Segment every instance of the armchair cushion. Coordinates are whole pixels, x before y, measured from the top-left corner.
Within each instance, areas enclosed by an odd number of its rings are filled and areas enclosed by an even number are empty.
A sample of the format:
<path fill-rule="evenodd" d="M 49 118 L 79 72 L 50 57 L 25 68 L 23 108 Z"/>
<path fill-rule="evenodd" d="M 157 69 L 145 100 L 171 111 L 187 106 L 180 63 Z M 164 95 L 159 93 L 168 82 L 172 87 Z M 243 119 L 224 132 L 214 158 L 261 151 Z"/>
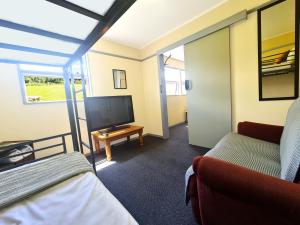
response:
<path fill-rule="evenodd" d="M 281 178 L 293 182 L 298 182 L 297 177 L 297 173 L 299 169 L 300 161 L 300 99 L 297 99 L 292 105 L 289 109 L 287 116 L 285 125 L 281 139 L 280 145 L 280 149 L 281 167 L 282 167 L 281 174 Z"/>
<path fill-rule="evenodd" d="M 226 161 L 236 165 L 242 166 L 255 171 L 266 174 L 276 177 L 280 177 L 281 166 L 280 165 L 280 156 L 279 145 L 264 141 L 233 133 L 229 133 L 220 140 L 215 147 L 211 150 L 205 155 L 210 157 Z"/>

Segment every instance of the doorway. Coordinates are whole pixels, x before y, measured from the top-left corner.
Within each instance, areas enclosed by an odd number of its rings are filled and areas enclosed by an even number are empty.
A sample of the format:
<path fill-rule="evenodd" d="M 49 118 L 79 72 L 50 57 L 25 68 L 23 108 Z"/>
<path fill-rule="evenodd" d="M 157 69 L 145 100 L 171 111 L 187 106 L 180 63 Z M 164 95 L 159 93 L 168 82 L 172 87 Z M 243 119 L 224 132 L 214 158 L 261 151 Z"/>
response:
<path fill-rule="evenodd" d="M 167 126 L 167 135 L 169 132 L 169 128 L 181 122 L 188 121 L 188 143 L 192 145 L 211 148 L 225 135 L 231 131 L 231 101 L 230 78 L 230 54 L 229 28 L 227 27 L 195 40 L 187 42 L 183 45 L 159 55 L 160 63 L 161 83 L 166 88 L 161 92 L 164 134 Z M 179 119 L 176 114 L 181 115 L 181 120 L 175 120 Z M 178 62 L 178 55 L 182 56 Z"/>
<path fill-rule="evenodd" d="M 188 120 L 187 100 L 185 86 L 185 73 L 184 50 L 184 46 L 180 46 L 164 53 L 163 56 L 163 71 L 164 87 L 166 96 L 166 100 L 167 124 L 167 130 L 174 127 L 179 126 L 187 132 L 187 128 L 186 128 Z M 172 131 L 168 133 L 172 136 Z"/>

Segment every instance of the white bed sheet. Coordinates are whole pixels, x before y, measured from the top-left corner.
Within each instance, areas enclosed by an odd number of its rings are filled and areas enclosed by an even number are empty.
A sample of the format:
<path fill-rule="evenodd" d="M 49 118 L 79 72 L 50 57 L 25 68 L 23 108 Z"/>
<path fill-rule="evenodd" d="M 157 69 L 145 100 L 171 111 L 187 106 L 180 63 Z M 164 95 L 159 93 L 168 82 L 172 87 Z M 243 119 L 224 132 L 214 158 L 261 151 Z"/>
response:
<path fill-rule="evenodd" d="M 121 204 L 108 190 L 94 174 L 90 172 L 71 178 L 33 196 L 27 199 L 14 204 L 11 206 L 0 211 L 0 225 L 10 225 L 14 224 L 23 225 L 80 225 L 135 225 L 139 224 L 135 220 Z"/>

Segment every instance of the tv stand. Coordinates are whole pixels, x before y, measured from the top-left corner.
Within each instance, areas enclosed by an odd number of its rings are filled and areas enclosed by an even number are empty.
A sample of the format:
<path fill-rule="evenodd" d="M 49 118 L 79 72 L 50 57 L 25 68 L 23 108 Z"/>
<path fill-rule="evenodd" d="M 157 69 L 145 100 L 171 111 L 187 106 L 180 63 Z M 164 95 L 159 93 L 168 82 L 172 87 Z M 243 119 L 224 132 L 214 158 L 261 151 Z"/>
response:
<path fill-rule="evenodd" d="M 95 145 L 96 153 L 100 155 L 100 142 L 103 142 L 105 145 L 106 157 L 108 161 L 111 161 L 112 157 L 111 153 L 111 149 L 110 145 L 112 141 L 118 140 L 122 138 L 127 138 L 127 141 L 130 141 L 130 136 L 136 134 L 140 135 L 139 136 L 140 146 L 143 146 L 143 128 L 142 126 L 130 125 L 126 125 L 128 126 L 123 126 L 115 127 L 118 129 L 110 130 L 111 131 L 104 130 L 93 132 L 92 134 Z"/>

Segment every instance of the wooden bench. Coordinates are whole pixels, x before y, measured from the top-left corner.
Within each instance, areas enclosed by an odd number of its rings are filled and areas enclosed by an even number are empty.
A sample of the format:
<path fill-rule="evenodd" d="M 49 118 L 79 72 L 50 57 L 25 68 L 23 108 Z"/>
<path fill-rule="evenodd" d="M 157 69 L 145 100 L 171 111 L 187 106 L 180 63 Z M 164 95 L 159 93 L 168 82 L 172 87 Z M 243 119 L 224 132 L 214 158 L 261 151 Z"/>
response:
<path fill-rule="evenodd" d="M 110 145 L 112 141 L 118 140 L 122 138 L 127 138 L 127 141 L 130 141 L 130 136 L 136 134 L 140 135 L 139 136 L 140 146 L 143 146 L 143 128 L 145 128 L 141 126 L 131 125 L 130 126 L 119 130 L 109 132 L 105 134 L 101 133 L 98 131 L 92 133 L 93 138 L 95 145 L 96 153 L 100 155 L 100 142 L 103 142 L 105 146 L 106 155 L 107 161 L 111 161 L 112 158 L 111 149 Z"/>

